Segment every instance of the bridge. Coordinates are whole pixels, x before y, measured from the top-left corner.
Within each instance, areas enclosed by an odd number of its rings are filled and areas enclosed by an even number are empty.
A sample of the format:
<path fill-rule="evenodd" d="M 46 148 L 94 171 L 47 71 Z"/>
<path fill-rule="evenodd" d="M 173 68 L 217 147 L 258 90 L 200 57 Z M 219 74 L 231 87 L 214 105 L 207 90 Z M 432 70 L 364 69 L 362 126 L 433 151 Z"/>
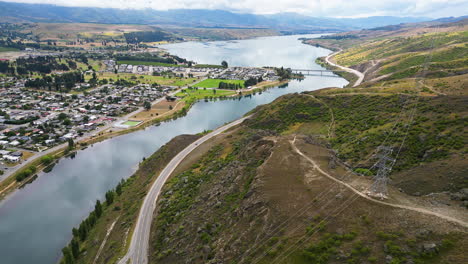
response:
<path fill-rule="evenodd" d="M 292 73 L 297 74 L 301 74 L 307 76 L 319 76 L 336 77 L 340 77 L 336 75 L 335 76 L 334 72 L 345 72 L 341 70 L 330 71 L 332 70 L 321 70 L 303 69 L 291 69 Z"/>

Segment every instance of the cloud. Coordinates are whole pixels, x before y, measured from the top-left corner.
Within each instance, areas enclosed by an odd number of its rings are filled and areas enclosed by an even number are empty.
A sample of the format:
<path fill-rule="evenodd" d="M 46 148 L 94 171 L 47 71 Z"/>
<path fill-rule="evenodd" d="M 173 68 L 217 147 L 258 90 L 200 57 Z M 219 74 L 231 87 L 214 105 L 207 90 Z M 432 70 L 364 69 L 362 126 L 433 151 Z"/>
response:
<path fill-rule="evenodd" d="M 5 0 L 10 2 L 55 4 L 66 6 L 86 6 L 95 7 L 130 8 L 137 9 L 150 8 L 159 10 L 178 9 L 219 9 L 237 12 L 263 14 L 269 14 L 287 12 L 293 12 L 313 16 L 342 17 L 350 17 L 381 16 L 387 15 L 392 16 L 424 16 L 433 17 L 456 16 L 466 15 L 466 10 L 468 10 L 468 0 L 352 0 L 246 0 L 145 0 L 33 0 Z"/>

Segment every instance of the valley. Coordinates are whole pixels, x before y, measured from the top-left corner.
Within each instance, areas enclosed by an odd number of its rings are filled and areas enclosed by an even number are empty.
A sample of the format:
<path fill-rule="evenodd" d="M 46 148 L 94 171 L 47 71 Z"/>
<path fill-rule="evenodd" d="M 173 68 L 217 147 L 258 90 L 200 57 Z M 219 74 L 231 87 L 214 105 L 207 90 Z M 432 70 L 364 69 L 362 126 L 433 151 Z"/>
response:
<path fill-rule="evenodd" d="M 463 264 L 468 262 L 468 173 L 467 150 L 468 84 L 468 18 L 460 11 L 467 3 L 384 2 L 377 4 L 354 2 L 280 2 L 183 1 L 163 2 L 138 0 L 128 3 L 81 1 L 64 4 L 54 1 L 33 3 L 0 2 L 0 251 L 2 264 L 105 264 L 208 263 L 353 264 Z"/>

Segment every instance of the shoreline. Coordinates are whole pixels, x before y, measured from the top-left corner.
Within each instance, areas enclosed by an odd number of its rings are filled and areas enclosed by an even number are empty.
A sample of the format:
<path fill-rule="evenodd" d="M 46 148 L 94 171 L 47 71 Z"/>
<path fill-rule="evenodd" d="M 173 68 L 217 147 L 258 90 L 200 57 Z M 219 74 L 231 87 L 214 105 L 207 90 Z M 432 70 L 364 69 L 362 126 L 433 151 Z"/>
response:
<path fill-rule="evenodd" d="M 150 126 L 185 116 L 194 104 L 205 99 L 197 99 L 199 100 L 184 101 L 184 105 L 181 109 L 176 108 L 162 114 L 166 116 L 158 116 L 144 121 L 134 127 L 122 129 L 113 130 L 113 123 L 109 125 L 101 131 L 98 131 L 94 136 L 92 135 L 75 142 L 74 149 L 69 149 L 66 143 L 57 146 L 46 151 L 37 157 L 29 161 L 25 161 L 18 169 L 5 178 L 0 183 L 0 201 L 4 200 L 9 194 L 11 194 L 36 180 L 41 173 L 49 173 L 44 171 L 47 168 L 56 164 L 64 157 L 71 153 L 86 149 L 94 144 L 99 143 L 112 138 L 128 134 L 142 130 Z M 227 100 L 231 98 L 247 96 L 272 88 L 287 84 L 291 80 L 282 80 L 284 81 L 266 82 L 258 86 L 254 86 L 249 89 L 244 89 L 240 90 L 241 94 L 238 93 L 225 98 L 219 97 L 212 98 L 215 100 Z M 32 166 L 37 167 L 37 171 L 20 182 L 16 181 L 16 176 L 23 171 Z M 53 160 L 47 164 L 43 164 L 41 158 L 47 155 L 53 156 Z M 125 116 L 133 116 L 145 110 L 139 109 Z M 181 88 L 173 92 L 174 94 L 185 88 Z"/>
<path fill-rule="evenodd" d="M 306 39 L 301 42 L 306 45 L 314 46 L 319 47 L 330 50 L 332 53 L 322 57 L 318 57 L 315 62 L 321 66 L 322 66 L 329 70 L 333 71 L 333 73 L 347 80 L 350 83 L 345 87 L 356 87 L 362 84 L 365 78 L 365 74 L 354 69 L 346 67 L 330 61 L 331 58 L 343 51 L 343 48 L 319 43 L 308 43 Z M 343 70 L 346 72 L 336 71 L 339 69 Z M 354 77 L 349 76 L 348 74 L 352 74 Z"/>

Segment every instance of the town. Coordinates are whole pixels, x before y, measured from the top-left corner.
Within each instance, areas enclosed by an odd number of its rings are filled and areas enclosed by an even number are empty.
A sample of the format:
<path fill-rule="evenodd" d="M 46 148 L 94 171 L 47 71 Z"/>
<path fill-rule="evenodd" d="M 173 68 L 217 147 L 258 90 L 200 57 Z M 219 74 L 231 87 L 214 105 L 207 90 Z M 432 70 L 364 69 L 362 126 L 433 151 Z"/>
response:
<path fill-rule="evenodd" d="M 230 95 L 234 95 L 260 82 L 271 83 L 280 79 L 274 68 L 262 68 L 226 67 L 203 65 L 167 65 L 159 66 L 118 63 L 110 58 L 92 63 L 102 66 L 95 69 L 90 66 L 76 74 L 81 76 L 65 89 L 56 83 L 39 82 L 51 76 L 43 74 L 25 78 L 8 76 L 0 78 L 0 176 L 6 171 L 13 172 L 22 162 L 39 156 L 44 153 L 58 148 L 68 142 L 91 138 L 104 131 L 128 129 L 139 125 L 147 119 L 136 118 L 140 112 L 148 111 L 158 103 L 172 102 L 163 113 L 171 110 L 181 98 L 176 96 L 187 89 L 215 89 L 220 88 L 234 90 Z M 43 55 L 23 56 L 17 59 L 30 63 L 24 65 L 32 65 L 37 61 L 49 61 L 51 65 L 62 59 L 63 54 L 47 53 Z M 61 70 L 52 70 L 50 73 L 56 80 L 71 73 Z M 76 61 L 71 59 L 66 62 L 74 68 Z M 56 85 L 59 89 L 51 89 L 50 84 Z M 226 85 L 235 81 L 236 85 Z M 157 113 L 150 118 L 159 117 Z M 84 62 L 90 64 L 86 58 Z M 4 60 L 4 64 L 9 62 Z"/>

